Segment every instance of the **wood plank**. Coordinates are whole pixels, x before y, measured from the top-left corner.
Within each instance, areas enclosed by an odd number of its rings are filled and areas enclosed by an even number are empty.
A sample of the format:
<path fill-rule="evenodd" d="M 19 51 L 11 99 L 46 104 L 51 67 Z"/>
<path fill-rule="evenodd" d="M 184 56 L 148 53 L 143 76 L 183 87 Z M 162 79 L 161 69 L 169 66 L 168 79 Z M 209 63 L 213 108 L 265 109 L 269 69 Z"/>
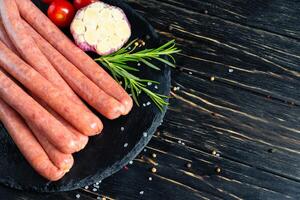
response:
<path fill-rule="evenodd" d="M 189 0 L 188 3 L 186 1 L 168 0 L 163 0 L 163 2 L 183 8 L 190 10 L 219 18 L 237 23 L 241 25 L 275 34 L 297 39 L 298 41 L 300 38 L 300 30 L 299 26 L 300 24 L 299 20 L 297 16 L 300 11 L 300 7 L 299 1 L 295 0 L 290 1 L 278 0 L 267 1 L 263 0 L 254 1 L 220 0 Z"/>
<path fill-rule="evenodd" d="M 183 56 L 178 59 L 178 65 L 185 65 L 192 71 L 208 75 L 222 76 L 224 80 L 234 84 L 239 85 L 244 88 L 265 96 L 270 96 L 283 101 L 287 101 L 293 104 L 299 104 L 300 91 L 296 89 L 300 87 L 300 79 L 299 57 L 297 54 L 300 49 L 299 43 L 291 39 L 283 38 L 279 36 L 255 30 L 216 18 L 183 9 L 163 3 L 158 4 L 153 0 L 145 2 L 137 1 L 131 2 L 131 5 L 140 9 L 145 16 L 163 33 L 170 31 L 167 35 L 178 39 L 179 46 L 183 49 Z M 172 21 L 176 16 L 187 16 L 184 20 Z M 228 72 L 229 69 L 236 70 L 237 74 Z"/>

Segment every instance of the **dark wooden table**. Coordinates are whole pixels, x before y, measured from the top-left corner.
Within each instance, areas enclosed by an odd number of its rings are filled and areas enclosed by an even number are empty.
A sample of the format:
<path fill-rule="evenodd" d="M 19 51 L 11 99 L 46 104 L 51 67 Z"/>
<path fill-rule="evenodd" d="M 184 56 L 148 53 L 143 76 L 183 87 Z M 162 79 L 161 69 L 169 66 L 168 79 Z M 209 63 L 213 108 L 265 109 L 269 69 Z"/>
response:
<path fill-rule="evenodd" d="M 178 69 L 173 71 L 173 88 L 171 104 L 163 124 L 145 150 L 126 168 L 97 185 L 71 192 L 47 194 L 24 193 L 1 187 L 0 199 L 42 199 L 46 200 L 81 199 L 89 200 L 105 198 L 110 199 L 189 200 L 196 199 L 300 199 L 300 31 L 300 1 L 292 0 L 185 0 L 129 0 L 128 3 L 151 22 L 165 41 L 175 38 L 183 52 L 177 56 Z M 151 172 L 152 167 L 157 169 L 156 173 Z"/>

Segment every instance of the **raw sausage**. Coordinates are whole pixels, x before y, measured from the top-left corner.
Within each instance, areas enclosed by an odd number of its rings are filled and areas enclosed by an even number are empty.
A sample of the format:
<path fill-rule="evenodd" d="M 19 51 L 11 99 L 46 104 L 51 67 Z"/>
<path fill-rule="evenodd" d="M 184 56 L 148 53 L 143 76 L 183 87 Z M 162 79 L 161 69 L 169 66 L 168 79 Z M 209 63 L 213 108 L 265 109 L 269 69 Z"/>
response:
<path fill-rule="evenodd" d="M 87 145 L 88 141 L 88 137 L 82 134 L 78 131 L 72 126 L 63 118 L 53 110 L 41 99 L 34 95 L 35 94 L 30 93 L 31 97 L 32 97 L 44 108 L 53 116 L 74 134 L 77 139 L 78 143 L 80 147 L 80 149 L 82 149 Z"/>
<path fill-rule="evenodd" d="M 66 93 L 70 98 L 83 107 L 86 107 L 83 103 L 71 89 L 63 79 L 54 68 L 48 60 L 43 54 L 29 35 L 22 23 L 18 8 L 14 0 L 0 0 L 0 11 L 2 22 L 9 37 L 16 48 L 21 55 L 23 59 L 48 80 L 57 87 Z"/>
<path fill-rule="evenodd" d="M 79 150 L 79 146 L 77 141 L 73 134 L 57 120 L 50 114 L 39 104 L 33 99 L 25 92 L 0 69 L 0 97 L 8 104 L 12 107 L 26 120 L 32 120 L 34 124 L 38 127 L 38 129 L 44 133 L 48 140 L 60 150 L 65 153 L 73 153 Z"/>
<path fill-rule="evenodd" d="M 46 103 L 42 102 L 42 100 L 35 96 L 34 95 L 34 99 L 37 101 L 51 114 L 73 133 L 77 138 L 80 145 L 83 149 L 85 147 L 88 141 L 88 137 L 83 135 L 74 128 L 65 120 L 49 107 Z M 8 46 L 13 46 L 13 45 L 8 37 L 6 38 L 1 38 L 1 36 L 0 37 L 0 41 L 4 42 L 8 44 Z M 0 33 L 1 31 L 1 23 L 0 25 Z M 17 53 L 17 50 L 15 50 L 15 53 Z M 33 96 L 32 92 L 31 95 L 32 96 Z M 3 29 L 2 29 L 2 30 L 6 31 Z M 5 31 L 4 33 L 6 34 Z M 0 34 L 1 35 L 1 32 Z"/>
<path fill-rule="evenodd" d="M 63 177 L 66 172 L 58 168 L 52 163 L 47 155 L 36 139 L 32 134 L 29 128 L 17 113 L 2 100 L 0 98 L 0 118 L 2 122 L 8 131 L 10 135 L 19 149 L 20 151 L 27 160 L 30 165 L 41 175 L 49 180 L 54 181 L 58 180 Z"/>
<path fill-rule="evenodd" d="M 27 22 L 23 21 L 25 27 L 28 31 L 40 49 L 60 74 L 67 82 L 76 93 L 81 97 L 89 104 L 106 117 L 110 119 L 114 119 L 120 116 L 124 111 L 124 106 L 117 101 L 112 97 L 108 95 L 95 84 L 90 80 L 83 74 L 71 63 L 62 55 L 49 43 L 34 30 Z"/>
<path fill-rule="evenodd" d="M 14 52 L 17 53 L 17 50 L 11 42 L 9 36 L 8 36 L 1 20 L 0 18 L 0 40 L 9 48 Z"/>
<path fill-rule="evenodd" d="M 122 114 L 127 114 L 131 110 L 133 103 L 131 98 L 121 86 L 103 69 L 86 54 L 80 49 L 63 34 L 30 0 L 15 0 L 18 6 L 21 16 L 32 26 L 49 42 L 71 62 L 90 79 L 97 85 L 101 88 L 108 94 L 112 96 L 122 103 L 125 107 L 125 112 Z"/>
<path fill-rule="evenodd" d="M 74 161 L 73 157 L 71 154 L 67 154 L 63 153 L 60 151 L 48 141 L 48 140 L 34 124 L 35 123 L 27 120 L 26 122 L 37 139 L 48 156 L 55 166 L 64 171 L 67 172 L 70 170 L 73 165 Z"/>
<path fill-rule="evenodd" d="M 0 41 L 0 64 L 2 68 L 16 79 L 21 83 L 29 90 L 34 94 L 46 102 L 48 105 L 82 133 L 86 135 L 93 135 L 97 134 L 101 131 L 103 127 L 102 123 L 98 117 L 91 112 L 88 112 L 80 106 L 73 101 L 69 99 L 66 95 L 55 87 L 48 81 L 37 72 L 29 66 L 9 49 Z"/>

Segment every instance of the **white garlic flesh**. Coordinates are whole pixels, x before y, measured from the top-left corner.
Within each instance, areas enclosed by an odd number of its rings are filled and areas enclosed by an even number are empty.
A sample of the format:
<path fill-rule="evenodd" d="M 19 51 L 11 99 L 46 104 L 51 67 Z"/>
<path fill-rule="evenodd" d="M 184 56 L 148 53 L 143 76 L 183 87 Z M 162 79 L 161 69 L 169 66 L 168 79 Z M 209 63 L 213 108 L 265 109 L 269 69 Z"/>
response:
<path fill-rule="evenodd" d="M 95 2 L 79 10 L 76 14 L 71 24 L 70 29 L 76 44 L 84 51 L 92 51 L 97 53 L 100 55 L 107 55 L 113 53 L 118 50 L 127 42 L 131 35 L 131 27 L 129 22 L 123 10 L 117 7 L 101 2 Z"/>

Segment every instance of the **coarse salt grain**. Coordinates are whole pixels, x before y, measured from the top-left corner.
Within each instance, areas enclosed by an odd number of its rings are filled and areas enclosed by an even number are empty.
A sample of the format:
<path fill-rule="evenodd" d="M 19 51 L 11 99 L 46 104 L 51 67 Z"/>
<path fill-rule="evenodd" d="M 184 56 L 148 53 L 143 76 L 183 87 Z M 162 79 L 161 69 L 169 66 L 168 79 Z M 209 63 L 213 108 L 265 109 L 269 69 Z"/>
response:
<path fill-rule="evenodd" d="M 124 148 L 128 147 L 128 143 L 125 143 L 124 146 Z"/>
<path fill-rule="evenodd" d="M 147 131 L 146 133 L 145 131 L 143 134 L 144 137 L 147 137 L 148 135 Z"/>
<path fill-rule="evenodd" d="M 98 190 L 95 188 L 91 189 L 95 192 Z"/>
<path fill-rule="evenodd" d="M 121 127 L 121 131 L 124 131 L 124 127 Z"/>
<path fill-rule="evenodd" d="M 147 152 L 147 149 L 142 150 L 145 152 Z"/>
<path fill-rule="evenodd" d="M 151 181 L 152 181 L 152 177 L 149 177 L 148 180 Z"/>
<path fill-rule="evenodd" d="M 142 104 L 144 108 L 146 105 L 144 102 L 143 104 Z"/>
<path fill-rule="evenodd" d="M 146 104 L 147 106 L 151 105 L 151 102 L 148 101 Z"/>
<path fill-rule="evenodd" d="M 194 73 L 190 72 L 188 73 L 191 75 Z"/>
<path fill-rule="evenodd" d="M 152 82 L 148 82 L 147 85 L 150 86 L 152 85 Z"/>
<path fill-rule="evenodd" d="M 80 198 L 80 194 L 76 194 L 76 198 L 79 199 Z"/>
<path fill-rule="evenodd" d="M 178 140 L 178 143 L 181 144 L 183 142 L 180 140 Z"/>
<path fill-rule="evenodd" d="M 133 163 L 133 161 L 131 161 L 128 163 L 132 165 Z"/>
<path fill-rule="evenodd" d="M 156 89 L 158 89 L 158 86 L 156 85 L 153 87 Z"/>
<path fill-rule="evenodd" d="M 89 187 L 90 186 L 85 186 L 85 189 L 88 189 Z"/>
<path fill-rule="evenodd" d="M 141 63 L 137 63 L 137 66 L 141 66 Z"/>
<path fill-rule="evenodd" d="M 174 86 L 173 91 L 177 91 L 180 90 L 180 87 L 175 87 Z"/>
<path fill-rule="evenodd" d="M 144 191 L 140 191 L 140 194 L 143 195 L 144 193 Z"/>
<path fill-rule="evenodd" d="M 227 70 L 231 73 L 235 70 L 232 69 Z"/>

